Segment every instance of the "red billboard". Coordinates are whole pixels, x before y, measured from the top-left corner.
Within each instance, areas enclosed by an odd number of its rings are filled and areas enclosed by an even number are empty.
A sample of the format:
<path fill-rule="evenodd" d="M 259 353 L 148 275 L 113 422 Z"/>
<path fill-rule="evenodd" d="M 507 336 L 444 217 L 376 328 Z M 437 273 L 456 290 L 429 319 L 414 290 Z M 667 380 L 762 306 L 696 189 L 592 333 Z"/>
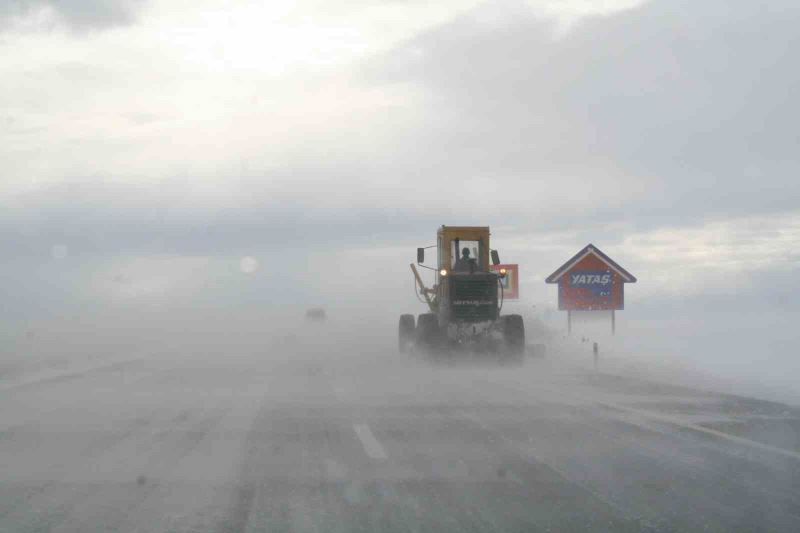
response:
<path fill-rule="evenodd" d="M 498 273 L 505 268 L 506 273 L 504 277 L 501 278 L 500 282 L 503 288 L 503 298 L 507 300 L 514 300 L 519 298 L 519 269 L 518 264 L 499 264 L 497 265 L 490 265 L 491 270 L 498 272 Z"/>
<path fill-rule="evenodd" d="M 624 283 L 636 283 L 636 278 L 594 246 L 590 244 L 579 252 L 546 279 L 547 283 L 558 284 L 558 306 L 560 310 L 624 310 Z"/>

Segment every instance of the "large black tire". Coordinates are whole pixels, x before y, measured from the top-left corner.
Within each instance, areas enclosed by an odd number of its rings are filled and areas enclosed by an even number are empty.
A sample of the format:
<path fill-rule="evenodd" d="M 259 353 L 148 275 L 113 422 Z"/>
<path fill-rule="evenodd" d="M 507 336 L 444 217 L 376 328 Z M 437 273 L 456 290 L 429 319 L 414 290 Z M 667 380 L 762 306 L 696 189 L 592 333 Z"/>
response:
<path fill-rule="evenodd" d="M 434 350 L 438 347 L 440 334 L 438 319 L 437 315 L 432 313 L 419 314 L 417 323 L 416 334 L 416 340 L 417 346 L 424 350 Z"/>
<path fill-rule="evenodd" d="M 398 331 L 398 348 L 400 353 L 406 353 L 409 349 L 410 345 L 413 343 L 415 335 L 415 325 L 414 316 L 410 314 L 404 314 L 400 316 Z"/>
<path fill-rule="evenodd" d="M 515 314 L 503 317 L 504 327 L 504 339 L 508 356 L 515 360 L 521 361 L 524 357 L 525 349 L 525 336 L 524 323 L 521 316 Z"/>

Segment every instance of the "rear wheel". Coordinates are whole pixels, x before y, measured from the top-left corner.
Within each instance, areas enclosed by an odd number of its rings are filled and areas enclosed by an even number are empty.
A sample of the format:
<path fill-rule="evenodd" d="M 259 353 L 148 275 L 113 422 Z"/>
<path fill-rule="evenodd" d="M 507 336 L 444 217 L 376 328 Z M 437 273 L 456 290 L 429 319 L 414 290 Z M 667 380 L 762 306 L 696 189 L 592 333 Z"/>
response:
<path fill-rule="evenodd" d="M 400 353 L 405 353 L 409 350 L 410 344 L 414 341 L 415 327 L 414 316 L 409 314 L 400 315 L 398 331 L 398 347 Z"/>
<path fill-rule="evenodd" d="M 432 313 L 419 314 L 416 331 L 416 339 L 417 345 L 426 350 L 431 350 L 437 347 L 439 339 L 439 327 L 437 315 Z"/>
<path fill-rule="evenodd" d="M 525 351 L 525 335 L 523 318 L 519 315 L 508 315 L 503 318 L 504 326 L 504 338 L 506 346 L 506 351 L 509 357 L 520 362 L 523 359 Z"/>

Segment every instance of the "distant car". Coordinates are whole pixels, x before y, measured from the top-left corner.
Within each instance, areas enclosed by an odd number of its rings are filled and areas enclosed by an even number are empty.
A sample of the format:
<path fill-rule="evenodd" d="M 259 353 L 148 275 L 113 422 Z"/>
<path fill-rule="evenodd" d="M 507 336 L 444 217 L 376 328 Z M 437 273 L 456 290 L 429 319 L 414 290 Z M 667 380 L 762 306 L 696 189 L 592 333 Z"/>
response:
<path fill-rule="evenodd" d="M 325 321 L 327 317 L 326 312 L 323 308 L 311 308 L 306 311 L 306 320 L 311 321 L 318 322 Z"/>

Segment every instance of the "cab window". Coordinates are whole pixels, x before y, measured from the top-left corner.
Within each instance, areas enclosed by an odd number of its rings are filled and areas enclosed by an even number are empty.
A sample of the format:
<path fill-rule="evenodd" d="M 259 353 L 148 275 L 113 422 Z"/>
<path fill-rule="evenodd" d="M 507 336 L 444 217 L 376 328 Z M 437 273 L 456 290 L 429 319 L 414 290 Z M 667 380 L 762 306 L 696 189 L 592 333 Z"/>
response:
<path fill-rule="evenodd" d="M 480 262 L 481 258 L 481 243 L 477 240 L 465 240 L 453 239 L 451 242 L 451 268 L 454 272 L 463 271 L 467 272 L 472 271 L 480 271 L 484 269 Z M 474 268 L 470 268 L 470 264 L 474 264 Z"/>

